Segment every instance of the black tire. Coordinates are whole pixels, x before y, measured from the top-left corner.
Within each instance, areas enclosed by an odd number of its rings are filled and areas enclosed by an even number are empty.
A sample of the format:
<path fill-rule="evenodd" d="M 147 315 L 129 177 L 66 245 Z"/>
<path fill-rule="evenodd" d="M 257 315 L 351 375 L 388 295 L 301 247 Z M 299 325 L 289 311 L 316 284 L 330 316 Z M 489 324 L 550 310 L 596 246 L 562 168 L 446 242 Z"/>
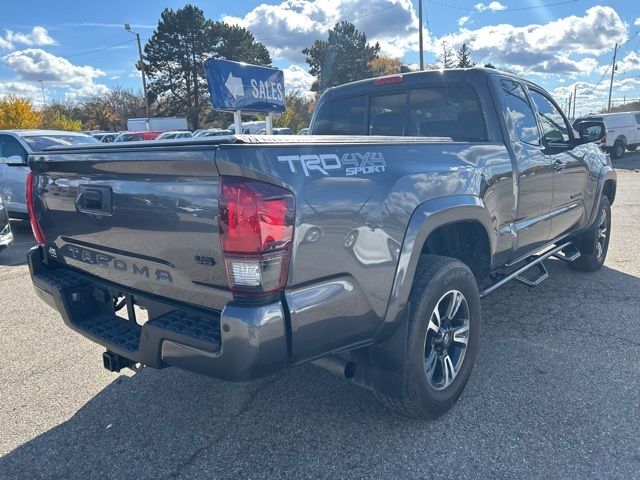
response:
<path fill-rule="evenodd" d="M 573 262 L 569 264 L 572 269 L 579 271 L 594 272 L 600 269 L 604 264 L 608 250 L 611 228 L 611 211 L 609 199 L 602 195 L 594 226 L 587 231 L 580 235 L 575 244 L 582 255 Z"/>
<path fill-rule="evenodd" d="M 623 158 L 625 151 L 625 145 L 623 141 L 621 140 L 616 140 L 611 150 L 611 157 L 614 159 L 619 159 Z"/>
<path fill-rule="evenodd" d="M 628 151 L 636 151 L 636 150 L 638 146 L 639 145 L 627 145 L 626 148 Z"/>
<path fill-rule="evenodd" d="M 409 314 L 408 348 L 405 360 L 406 394 L 403 399 L 393 398 L 377 393 L 379 400 L 389 408 L 407 416 L 426 419 L 434 418 L 446 412 L 456 401 L 464 390 L 472 370 L 479 345 L 480 331 L 480 299 L 477 282 L 469 267 L 456 259 L 432 255 L 422 255 L 418 266 L 408 304 Z M 451 371 L 455 372 L 450 383 L 446 382 L 444 354 L 431 345 L 436 337 L 449 340 L 438 345 L 442 348 L 445 344 L 452 350 L 462 349 L 459 343 L 461 336 L 456 341 L 456 334 L 438 336 L 437 332 L 430 328 L 435 308 L 442 309 L 441 301 L 445 303 L 447 294 L 455 300 L 456 293 L 461 294 L 463 298 L 457 311 L 460 318 L 450 322 L 459 321 L 468 325 L 466 349 L 463 354 L 455 359 L 457 370 L 453 366 L 454 350 L 449 359 Z M 433 354 L 437 355 L 433 365 L 437 363 L 442 371 L 442 388 L 438 389 L 434 386 L 437 367 L 427 370 L 427 363 Z M 449 309 L 447 308 L 440 324 L 444 327 Z M 469 316 L 467 323 L 462 317 Z M 458 331 L 463 327 L 458 326 L 454 331 Z M 428 378 L 428 371 L 432 372 Z"/>

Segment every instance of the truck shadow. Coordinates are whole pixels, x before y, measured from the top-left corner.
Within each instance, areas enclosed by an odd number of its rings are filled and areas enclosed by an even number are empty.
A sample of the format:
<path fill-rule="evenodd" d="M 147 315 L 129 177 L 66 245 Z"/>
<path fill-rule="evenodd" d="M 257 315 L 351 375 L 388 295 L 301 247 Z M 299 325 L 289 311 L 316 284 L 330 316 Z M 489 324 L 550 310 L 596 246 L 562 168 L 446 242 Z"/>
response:
<path fill-rule="evenodd" d="M 120 376 L 80 408 L 70 419 L 25 443 L 0 459 L 0 478 L 234 478 L 255 477 L 326 478 L 379 475 L 383 467 L 389 478 L 415 477 L 415 464 L 420 464 L 420 477 L 449 472 L 454 464 L 457 474 L 483 475 L 477 468 L 480 458 L 508 461 L 508 447 L 521 441 L 516 425 L 527 424 L 527 436 L 534 438 L 552 433 L 559 438 L 572 438 L 575 426 L 570 420 L 576 415 L 606 430 L 605 421 L 621 425 L 622 408 L 600 416 L 581 410 L 580 405 L 608 405 L 617 398 L 615 378 L 601 371 L 607 365 L 628 383 L 636 380 L 620 361 L 607 362 L 607 353 L 595 357 L 589 353 L 611 330 L 602 321 L 604 313 L 617 304 L 617 330 L 624 332 L 636 346 L 630 349 L 635 357 L 640 349 L 640 331 L 634 327 L 639 313 L 637 303 L 628 301 L 640 291 L 640 279 L 606 267 L 593 276 L 570 271 L 557 260 L 548 262 L 551 278 L 535 290 L 514 283 L 483 300 L 483 329 L 481 350 L 468 388 L 452 411 L 434 422 L 411 421 L 386 411 L 367 391 L 311 366 L 302 366 L 253 383 L 231 384 L 173 369 L 158 371 L 148 369 L 132 377 Z M 468 465 L 462 465 L 444 449 L 431 449 L 434 439 L 445 445 L 467 445 Z M 562 450 L 572 448 L 572 443 L 548 444 L 537 443 L 538 455 L 562 455 Z M 548 349 L 562 348 L 555 361 L 549 361 Z M 589 375 L 596 365 L 600 376 L 592 387 Z M 548 397 L 553 394 L 555 410 L 549 410 Z M 633 431 L 638 421 L 630 416 L 627 420 Z M 484 434 L 490 430 L 495 441 L 485 441 Z M 520 446 L 516 455 L 526 455 L 526 447 Z M 584 439 L 586 448 L 598 438 Z M 58 397 L 51 405 L 65 401 Z M 477 454 L 469 445 L 477 445 Z"/>

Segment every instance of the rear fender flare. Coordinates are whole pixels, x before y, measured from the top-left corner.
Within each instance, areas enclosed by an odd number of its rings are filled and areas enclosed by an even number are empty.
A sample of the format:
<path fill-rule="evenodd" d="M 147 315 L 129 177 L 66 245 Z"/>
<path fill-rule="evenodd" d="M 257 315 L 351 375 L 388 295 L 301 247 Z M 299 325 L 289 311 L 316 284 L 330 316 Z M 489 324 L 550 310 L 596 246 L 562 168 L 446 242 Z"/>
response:
<path fill-rule="evenodd" d="M 386 312 L 383 323 L 371 346 L 351 352 L 358 365 L 358 372 L 354 381 L 363 386 L 396 398 L 404 397 L 405 387 L 404 362 L 406 356 L 408 323 L 407 304 L 415 273 L 421 254 L 422 248 L 430 233 L 441 226 L 459 221 L 477 221 L 483 226 L 488 235 L 492 259 L 495 248 L 495 235 L 488 234 L 496 228 L 487 209 L 481 199 L 473 195 L 459 195 L 434 199 L 421 204 L 414 210 L 406 231 Z"/>

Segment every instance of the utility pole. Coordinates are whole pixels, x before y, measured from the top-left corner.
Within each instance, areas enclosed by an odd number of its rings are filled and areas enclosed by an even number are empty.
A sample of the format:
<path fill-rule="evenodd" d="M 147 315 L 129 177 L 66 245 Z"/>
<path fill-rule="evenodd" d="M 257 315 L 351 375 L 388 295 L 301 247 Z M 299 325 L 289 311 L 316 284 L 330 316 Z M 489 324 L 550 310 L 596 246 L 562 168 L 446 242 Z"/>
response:
<path fill-rule="evenodd" d="M 139 55 L 139 66 L 141 74 L 143 85 L 144 97 L 145 103 L 146 117 L 150 119 L 150 112 L 148 96 L 144 64 L 140 38 L 139 34 L 132 31 L 131 30 L 130 24 L 126 23 L 124 25 L 126 31 L 135 35 L 136 36 Z"/>
<path fill-rule="evenodd" d="M 45 91 L 44 88 L 43 84 L 43 80 L 39 80 L 39 81 L 41 85 L 42 96 L 43 106 L 46 105 Z"/>
<path fill-rule="evenodd" d="M 611 75 L 609 92 L 608 103 L 608 107 L 607 112 L 610 113 L 611 111 L 611 102 L 612 90 L 614 75 L 614 73 L 616 69 L 616 59 L 618 44 L 616 43 L 615 45 L 612 64 L 612 68 Z"/>
<path fill-rule="evenodd" d="M 423 46 L 423 0 L 418 0 L 419 4 L 419 43 L 420 67 L 420 71 L 424 70 Z"/>
<path fill-rule="evenodd" d="M 577 84 L 574 85 L 573 104 L 573 113 L 572 120 L 574 120 L 576 116 L 576 107 L 577 89 Z"/>
<path fill-rule="evenodd" d="M 571 110 L 573 94 L 570 93 L 569 97 L 568 106 L 569 106 L 568 111 L 568 116 L 571 117 Z"/>

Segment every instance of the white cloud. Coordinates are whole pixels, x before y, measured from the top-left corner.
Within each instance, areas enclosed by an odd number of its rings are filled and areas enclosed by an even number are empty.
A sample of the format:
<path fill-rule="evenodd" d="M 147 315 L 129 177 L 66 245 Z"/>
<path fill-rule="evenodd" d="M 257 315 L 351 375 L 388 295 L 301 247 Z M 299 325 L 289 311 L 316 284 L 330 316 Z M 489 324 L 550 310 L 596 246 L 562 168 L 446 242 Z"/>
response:
<path fill-rule="evenodd" d="M 434 44 L 439 47 L 441 41 L 446 41 L 457 50 L 465 42 L 471 50 L 473 58 L 477 61 L 490 61 L 494 64 L 507 67 L 521 73 L 564 74 L 588 73 L 598 65 L 593 57 L 576 58 L 576 56 L 599 55 L 609 50 L 614 42 L 623 43 L 627 38 L 628 26 L 613 8 L 605 6 L 596 6 L 587 10 L 583 16 L 570 16 L 554 20 L 544 24 L 532 24 L 520 27 L 509 24 L 490 25 L 473 30 L 462 28 L 456 33 L 441 37 Z M 439 53 L 435 47 L 434 53 Z"/>
<path fill-rule="evenodd" d="M 8 54 L 3 57 L 5 64 L 10 68 L 15 71 L 19 79 L 26 80 L 33 80 L 37 81 L 41 80 L 69 85 L 74 84 L 90 82 L 96 78 L 106 75 L 102 70 L 89 66 L 78 66 L 73 64 L 68 60 L 64 58 L 56 56 L 41 49 L 27 49 L 20 51 L 16 51 Z"/>
<path fill-rule="evenodd" d="M 73 87 L 72 95 L 76 98 L 96 94 L 105 93 L 109 89 L 104 85 L 96 83 L 96 79 L 106 75 L 102 70 L 89 66 L 74 65 L 67 59 L 56 56 L 41 49 L 24 49 L 26 50 L 12 52 L 2 57 L 5 65 L 15 72 L 17 81 L 24 82 L 37 82 L 42 81 L 54 86 Z"/>
<path fill-rule="evenodd" d="M 311 97 L 315 95 L 311 90 L 311 84 L 315 81 L 315 77 L 307 72 L 305 69 L 297 65 L 291 65 L 283 69 L 285 84 L 287 91 L 294 92 L 304 96 Z"/>
<path fill-rule="evenodd" d="M 640 55 L 633 50 L 626 55 L 621 60 L 617 62 L 618 69 L 615 71 L 618 73 L 623 73 L 627 72 L 640 70 Z M 610 71 L 611 67 L 608 65 L 606 69 Z"/>
<path fill-rule="evenodd" d="M 15 95 L 28 98 L 41 100 L 42 95 L 40 86 L 32 83 L 13 81 L 8 81 L 6 82 L 0 82 L 0 97 L 7 95 Z"/>
<path fill-rule="evenodd" d="M 459 26 L 463 26 L 464 25 L 470 20 L 470 16 L 464 16 L 460 18 L 459 18 L 457 22 Z"/>
<path fill-rule="evenodd" d="M 570 84 L 557 87 L 551 92 L 560 106 L 564 106 L 569 95 L 573 95 L 574 91 L 577 92 L 576 107 L 577 117 L 591 113 L 596 113 L 605 108 L 608 102 L 609 81 L 602 81 L 597 84 L 583 81 L 579 81 Z M 624 97 L 626 92 L 630 92 L 636 90 L 640 87 L 640 80 L 633 78 L 622 78 L 614 80 L 613 86 L 613 97 L 614 103 L 619 103 Z M 626 95 L 628 99 L 630 95 Z"/>
<path fill-rule="evenodd" d="M 639 24 L 640 26 L 640 18 L 636 18 L 634 22 L 634 25 L 638 26 Z"/>
<path fill-rule="evenodd" d="M 305 60 L 301 50 L 312 45 L 315 40 L 326 39 L 328 30 L 341 20 L 351 20 L 358 30 L 365 33 L 370 43 L 379 42 L 383 55 L 401 56 L 410 50 L 417 50 L 417 37 L 418 19 L 411 0 L 286 0 L 277 5 L 260 4 L 243 17 L 223 16 L 223 21 L 248 28 L 256 38 L 268 47 L 274 58 L 285 59 L 298 64 Z"/>
<path fill-rule="evenodd" d="M 474 8 L 477 10 L 481 12 L 486 10 L 495 11 L 505 10 L 507 7 L 499 2 L 497 1 L 493 1 L 487 4 L 481 3 L 474 4 Z"/>
<path fill-rule="evenodd" d="M 13 49 L 15 44 L 23 44 L 29 46 L 38 46 L 55 45 L 57 43 L 49 34 L 46 28 L 39 26 L 34 26 L 31 31 L 27 33 L 15 32 L 11 30 L 5 30 L 5 34 L 4 37 L 0 37 L 0 48 L 9 49 Z"/>

